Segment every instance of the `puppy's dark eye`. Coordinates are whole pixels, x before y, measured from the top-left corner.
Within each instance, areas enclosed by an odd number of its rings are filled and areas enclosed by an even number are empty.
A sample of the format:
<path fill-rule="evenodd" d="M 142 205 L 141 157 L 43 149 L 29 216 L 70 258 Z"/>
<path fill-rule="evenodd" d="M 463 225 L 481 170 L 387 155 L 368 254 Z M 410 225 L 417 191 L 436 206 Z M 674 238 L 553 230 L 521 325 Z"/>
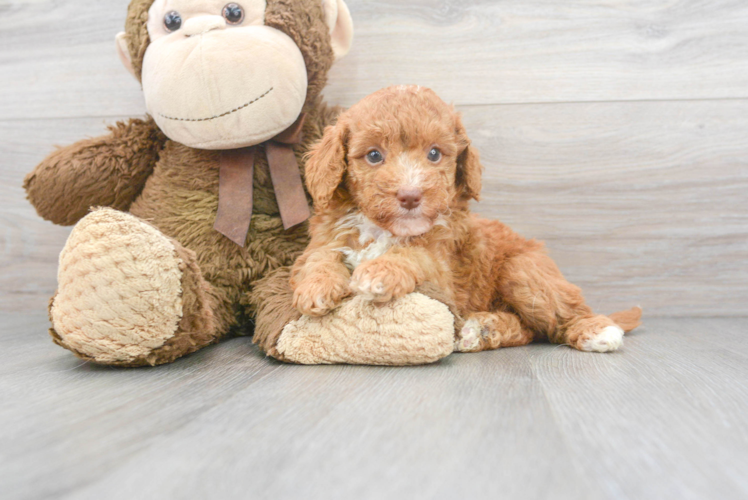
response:
<path fill-rule="evenodd" d="M 230 3 L 224 7 L 223 12 L 223 16 L 229 24 L 237 25 L 241 23 L 244 19 L 244 12 L 243 8 L 239 5 L 235 3 Z"/>
<path fill-rule="evenodd" d="M 366 159 L 369 164 L 373 165 L 377 165 L 383 162 L 384 158 L 381 152 L 377 150 L 372 150 L 366 155 Z"/>
<path fill-rule="evenodd" d="M 438 163 L 442 158 L 442 154 L 440 150 L 436 148 L 432 148 L 428 155 L 429 162 L 430 161 L 434 163 Z"/>
<path fill-rule="evenodd" d="M 182 25 L 182 19 L 180 14 L 175 11 L 171 11 L 166 14 L 164 18 L 164 26 L 168 32 L 172 32 L 176 31 L 180 29 Z"/>

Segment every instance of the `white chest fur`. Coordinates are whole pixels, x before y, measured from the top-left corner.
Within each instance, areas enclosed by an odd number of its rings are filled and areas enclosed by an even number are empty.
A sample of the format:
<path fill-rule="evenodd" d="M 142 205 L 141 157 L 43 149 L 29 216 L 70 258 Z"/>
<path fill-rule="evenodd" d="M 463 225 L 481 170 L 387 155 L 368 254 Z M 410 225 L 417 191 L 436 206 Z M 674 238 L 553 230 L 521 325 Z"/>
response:
<path fill-rule="evenodd" d="M 364 262 L 378 258 L 382 256 L 391 248 L 402 243 L 402 238 L 394 236 L 390 231 L 382 229 L 361 213 L 352 213 L 341 220 L 336 226 L 342 230 L 349 230 L 354 229 L 359 233 L 357 249 L 346 247 L 338 249 L 345 257 L 344 264 L 352 271 Z"/>

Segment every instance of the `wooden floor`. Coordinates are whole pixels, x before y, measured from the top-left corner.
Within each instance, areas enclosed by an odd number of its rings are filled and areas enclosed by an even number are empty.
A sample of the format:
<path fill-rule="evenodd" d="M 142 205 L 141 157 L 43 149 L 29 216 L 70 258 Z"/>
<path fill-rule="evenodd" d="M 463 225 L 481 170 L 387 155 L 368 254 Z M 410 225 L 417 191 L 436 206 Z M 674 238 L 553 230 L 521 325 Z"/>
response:
<path fill-rule="evenodd" d="M 300 367 L 283 365 L 263 357 L 246 338 L 235 339 L 163 368 L 134 370 L 103 368 L 81 362 L 46 338 L 47 318 L 11 313 L 3 315 L 0 330 L 4 345 L 0 376 L 0 493 L 2 499 L 71 498 L 144 499 L 267 498 L 442 499 L 745 499 L 748 489 L 748 319 L 654 319 L 629 337 L 623 350 L 611 355 L 584 354 L 562 346 L 540 345 L 469 355 L 455 355 L 436 366 L 404 369 L 359 367 Z"/>

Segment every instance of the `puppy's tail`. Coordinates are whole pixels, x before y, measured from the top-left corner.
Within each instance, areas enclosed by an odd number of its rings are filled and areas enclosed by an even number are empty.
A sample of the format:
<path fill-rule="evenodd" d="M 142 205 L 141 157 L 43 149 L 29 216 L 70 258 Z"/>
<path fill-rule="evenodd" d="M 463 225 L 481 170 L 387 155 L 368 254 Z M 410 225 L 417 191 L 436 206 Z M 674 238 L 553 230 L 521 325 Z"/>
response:
<path fill-rule="evenodd" d="M 641 326 L 642 311 L 642 307 L 635 307 L 629 310 L 615 313 L 609 316 L 613 321 L 627 333 Z"/>

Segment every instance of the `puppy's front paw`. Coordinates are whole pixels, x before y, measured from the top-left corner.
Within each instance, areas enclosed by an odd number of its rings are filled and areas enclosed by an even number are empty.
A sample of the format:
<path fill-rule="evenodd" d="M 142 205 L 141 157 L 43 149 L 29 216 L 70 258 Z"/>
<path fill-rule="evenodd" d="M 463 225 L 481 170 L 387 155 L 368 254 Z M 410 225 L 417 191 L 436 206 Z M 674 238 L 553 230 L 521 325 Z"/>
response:
<path fill-rule="evenodd" d="M 295 308 L 305 315 L 312 316 L 323 316 L 327 314 L 337 307 L 350 293 L 346 279 L 341 277 L 325 275 L 312 275 L 303 280 L 296 288 L 294 292 L 294 299 L 293 304 Z"/>
<path fill-rule="evenodd" d="M 412 273 L 392 262 L 380 259 L 376 259 L 364 263 L 357 268 L 353 274 L 350 284 L 350 289 L 355 293 L 375 302 L 384 303 L 404 296 L 415 291 L 416 285 L 416 280 Z"/>

